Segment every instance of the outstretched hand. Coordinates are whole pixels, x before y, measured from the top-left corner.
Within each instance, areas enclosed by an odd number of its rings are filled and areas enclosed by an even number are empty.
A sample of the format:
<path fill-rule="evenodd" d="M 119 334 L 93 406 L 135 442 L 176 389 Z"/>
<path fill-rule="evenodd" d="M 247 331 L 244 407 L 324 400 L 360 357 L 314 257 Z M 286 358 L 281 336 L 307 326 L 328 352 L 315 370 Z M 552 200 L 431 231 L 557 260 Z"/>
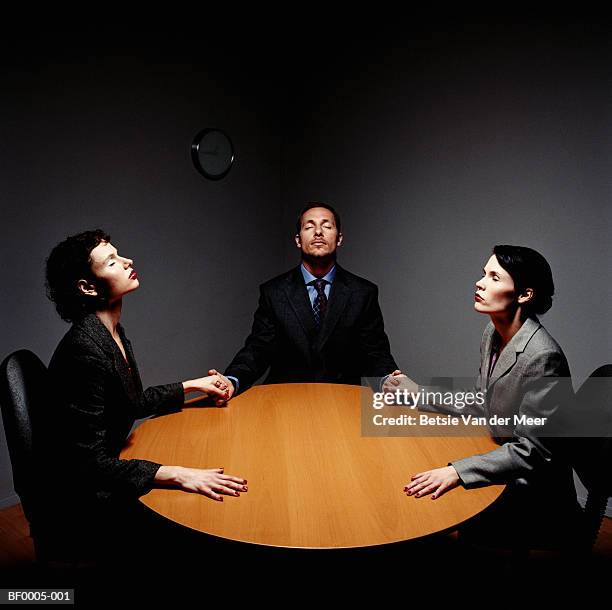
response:
<path fill-rule="evenodd" d="M 411 482 L 405 486 L 404 490 L 408 496 L 414 496 L 418 498 L 431 494 L 431 499 L 435 500 L 460 484 L 460 479 L 458 474 L 453 465 L 419 473 L 411 477 Z"/>
<path fill-rule="evenodd" d="M 208 376 L 186 381 L 183 384 L 184 392 L 186 393 L 194 391 L 201 392 L 206 396 L 212 397 L 218 404 L 219 400 L 223 403 L 228 400 L 231 395 L 230 390 L 233 394 L 233 385 L 225 378 L 214 373 Z"/>
<path fill-rule="evenodd" d="M 216 501 L 223 501 L 223 495 L 237 496 L 248 491 L 247 483 L 245 479 L 224 474 L 224 468 L 206 469 L 199 469 L 176 466 L 161 466 L 155 477 L 155 482 L 159 484 L 175 486 L 185 491 L 202 494 Z"/>
<path fill-rule="evenodd" d="M 232 397 L 235 391 L 233 383 L 226 377 L 220 373 L 215 369 L 210 369 L 208 372 L 209 375 L 216 376 L 221 382 L 225 387 L 227 391 L 223 396 L 217 398 L 215 402 L 217 406 L 222 406 L 228 402 Z"/>
<path fill-rule="evenodd" d="M 418 392 L 418 384 L 399 370 L 394 370 L 387 378 L 383 384 L 382 388 L 383 392 L 394 392 L 397 390 L 405 390 L 416 393 Z"/>

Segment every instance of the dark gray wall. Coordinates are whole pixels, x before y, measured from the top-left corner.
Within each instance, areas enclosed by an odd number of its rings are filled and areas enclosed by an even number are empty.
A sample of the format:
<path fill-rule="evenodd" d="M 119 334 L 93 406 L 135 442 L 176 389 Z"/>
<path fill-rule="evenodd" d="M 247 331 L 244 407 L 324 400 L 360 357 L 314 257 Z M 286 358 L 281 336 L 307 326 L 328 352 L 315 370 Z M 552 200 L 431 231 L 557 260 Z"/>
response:
<path fill-rule="evenodd" d="M 345 239 L 339 262 L 377 283 L 393 350 L 401 368 L 413 376 L 472 376 L 478 364 L 479 337 L 487 320 L 473 311 L 472 289 L 494 243 L 526 244 L 541 251 L 551 263 L 558 288 L 554 306 L 542 320 L 565 349 L 578 384 L 598 365 L 612 361 L 610 233 L 611 221 L 609 163 L 612 142 L 610 96 L 610 44 L 605 30 L 581 25 L 571 28 L 478 26 L 405 32 L 396 45 L 360 36 L 360 43 L 313 41 L 263 52 L 252 46 L 216 65 L 194 62 L 194 48 L 165 54 L 163 49 L 105 55 L 67 48 L 60 60 L 30 61 L 10 68 L 11 95 L 3 100 L 2 241 L 4 269 L 2 354 L 26 345 L 47 360 L 65 327 L 42 297 L 42 263 L 51 246 L 67 234 L 98 223 L 108 228 L 121 250 L 133 257 L 142 279 L 142 289 L 126 299 L 124 321 L 134 343 L 145 383 L 158 383 L 201 373 L 209 365 L 224 366 L 248 332 L 260 282 L 297 262 L 291 239 L 295 213 L 306 200 L 328 200 L 343 212 Z M 234 138 L 239 158 L 228 178 L 217 184 L 203 181 L 190 166 L 188 144 L 195 131 L 210 124 L 226 128 Z M 0 499 L 12 494 L 7 453 L 0 455 Z"/>
<path fill-rule="evenodd" d="M 612 327 L 608 321 L 612 294 L 610 176 L 612 145 L 612 119 L 609 41 L 596 28 L 555 30 L 530 27 L 439 31 L 408 38 L 402 46 L 345 46 L 322 65 L 307 65 L 295 85 L 292 129 L 283 184 L 285 199 L 293 208 L 307 198 L 330 200 L 344 213 L 345 243 L 339 258 L 348 268 L 377 282 L 393 350 L 401 367 L 415 377 L 472 375 L 478 365 L 480 336 L 488 318 L 473 312 L 473 289 L 496 243 L 526 244 L 542 252 L 551 264 L 556 283 L 555 306 L 542 320 L 566 351 L 578 383 L 602 363 L 612 361 Z"/>
<path fill-rule="evenodd" d="M 197 62 L 190 48 L 181 53 L 151 46 L 104 50 L 88 47 L 73 52 L 68 48 L 27 55 L 4 70 L 8 86 L 2 100 L 1 231 L 3 269 L 1 357 L 18 348 L 30 348 L 46 363 L 67 328 L 43 293 L 44 260 L 53 246 L 69 234 L 99 226 L 106 228 L 120 252 L 133 258 L 141 280 L 141 289 L 125 298 L 123 322 L 132 341 L 145 384 L 163 383 L 204 375 L 210 367 L 224 368 L 247 335 L 260 279 L 280 273 L 282 266 L 279 132 L 275 123 L 275 86 L 257 66 L 231 55 L 207 67 Z M 232 172 L 221 182 L 207 181 L 194 170 L 189 156 L 191 139 L 202 127 L 220 126 L 233 137 L 237 158 Z M 16 501 L 3 432 L 0 453 L 0 506 Z"/>
<path fill-rule="evenodd" d="M 480 337 L 489 318 L 473 312 L 473 288 L 495 243 L 527 245 L 543 253 L 551 264 L 556 286 L 554 306 L 541 320 L 565 349 L 577 387 L 599 365 L 612 362 L 612 273 L 610 160 L 612 156 L 611 49 L 608 31 L 578 24 L 572 27 L 474 27 L 407 33 L 402 44 L 347 44 L 306 64 L 292 88 L 292 125 L 283 177 L 284 196 L 293 211 L 305 199 L 330 200 L 343 214 L 345 241 L 339 257 L 342 264 L 377 283 L 392 350 L 401 369 L 423 383 L 433 376 L 468 377 L 478 372 Z M 294 217 L 286 211 L 285 224 L 289 227 Z M 287 257 L 293 256 L 291 244 L 286 244 Z"/>

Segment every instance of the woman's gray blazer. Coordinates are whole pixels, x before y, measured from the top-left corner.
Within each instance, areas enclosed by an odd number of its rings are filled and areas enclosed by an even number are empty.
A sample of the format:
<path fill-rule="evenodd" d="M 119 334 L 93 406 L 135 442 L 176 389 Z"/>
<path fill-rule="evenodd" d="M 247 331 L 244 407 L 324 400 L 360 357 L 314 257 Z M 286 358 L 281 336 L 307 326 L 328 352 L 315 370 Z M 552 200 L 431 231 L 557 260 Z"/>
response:
<path fill-rule="evenodd" d="M 457 471 L 464 486 L 468 488 L 503 483 L 540 486 L 544 481 L 558 491 L 563 488 L 575 497 L 571 469 L 555 450 L 554 425 L 561 408 L 568 404 L 573 396 L 569 366 L 562 349 L 536 318 L 528 318 L 500 354 L 489 378 L 489 370 L 496 329 L 491 321 L 485 329 L 481 343 L 480 371 L 476 389 L 486 392 L 485 403 L 480 414 L 487 418 L 495 416 L 511 418 L 511 426 L 492 428 L 493 437 L 501 446 L 485 454 L 471 456 L 451 462 Z M 546 419 L 546 425 L 515 424 L 514 415 Z"/>

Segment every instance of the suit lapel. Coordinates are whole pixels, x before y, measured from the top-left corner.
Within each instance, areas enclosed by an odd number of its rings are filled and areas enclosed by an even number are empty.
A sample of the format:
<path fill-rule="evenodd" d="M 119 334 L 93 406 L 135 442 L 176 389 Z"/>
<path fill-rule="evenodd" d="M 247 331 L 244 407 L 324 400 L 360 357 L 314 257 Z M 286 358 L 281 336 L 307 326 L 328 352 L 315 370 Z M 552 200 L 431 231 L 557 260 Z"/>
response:
<path fill-rule="evenodd" d="M 327 312 L 320 330 L 317 328 L 311 303 L 300 267 L 296 268 L 290 275 L 285 289 L 289 301 L 303 329 L 308 341 L 307 348 L 314 337 L 314 349 L 320 351 L 330 336 L 347 304 L 350 293 L 343 269 L 337 265 L 336 272 L 331 288 Z"/>
<path fill-rule="evenodd" d="M 350 293 L 350 291 L 346 283 L 345 275 L 342 268 L 336 265 L 336 273 L 331 288 L 327 311 L 319 334 L 315 342 L 315 348 L 320 351 L 331 334 L 340 318 L 347 304 Z"/>
<path fill-rule="evenodd" d="M 141 393 L 143 388 L 133 351 L 131 343 L 125 334 L 123 327 L 119 324 L 118 328 L 126 353 L 128 365 L 132 372 L 127 367 L 125 367 L 127 375 L 127 382 L 131 387 L 135 387 L 136 393 Z M 121 366 L 126 365 L 125 360 L 121 356 Z"/>
<path fill-rule="evenodd" d="M 309 340 L 317 331 L 314 315 L 303 276 L 299 266 L 289 276 L 285 289 L 288 300 L 295 313 L 295 314 L 307 337 Z"/>
<path fill-rule="evenodd" d="M 492 374 L 487 383 L 487 387 L 491 385 L 508 372 L 515 364 L 518 358 L 518 354 L 523 352 L 527 344 L 540 325 L 537 319 L 527 318 L 519 330 L 502 351 L 496 363 Z M 488 348 L 486 364 L 488 369 L 490 361 L 493 333 Z"/>
<path fill-rule="evenodd" d="M 481 378 L 484 382 L 483 387 L 487 387 L 489 383 L 489 376 L 491 356 L 493 347 L 493 341 L 495 334 L 495 328 L 492 322 L 489 322 L 483 334 L 481 352 L 481 364 L 480 366 Z"/>
<path fill-rule="evenodd" d="M 126 361 L 123 356 L 119 347 L 108 330 L 98 318 L 95 314 L 89 314 L 80 323 L 83 329 L 106 354 L 113 363 L 115 369 L 120 378 L 126 393 L 132 401 L 137 400 L 137 389 L 131 375 Z M 119 331 L 131 368 L 136 371 L 133 355 L 129 341 L 126 340 L 124 332 L 119 324 Z"/>
<path fill-rule="evenodd" d="M 488 387 L 494 383 L 511 369 L 517 361 L 517 354 L 512 345 L 512 340 L 502 351 L 498 358 L 488 382 Z M 490 363 L 490 355 L 489 353 L 488 366 Z"/>

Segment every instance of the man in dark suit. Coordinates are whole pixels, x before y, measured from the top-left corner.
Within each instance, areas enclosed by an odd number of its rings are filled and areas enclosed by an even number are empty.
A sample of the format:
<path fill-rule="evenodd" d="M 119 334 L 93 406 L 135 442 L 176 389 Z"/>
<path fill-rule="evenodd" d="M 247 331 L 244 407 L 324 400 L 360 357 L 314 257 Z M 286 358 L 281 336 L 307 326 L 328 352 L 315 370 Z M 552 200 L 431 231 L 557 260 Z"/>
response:
<path fill-rule="evenodd" d="M 232 382 L 235 392 L 246 390 L 270 367 L 265 383 L 316 382 L 360 384 L 362 377 L 382 377 L 398 369 L 391 353 L 378 300 L 378 290 L 376 285 L 345 270 L 336 263 L 336 253 L 343 240 L 340 217 L 330 205 L 313 202 L 304 207 L 297 221 L 295 243 L 301 254 L 301 265 L 261 285 L 259 304 L 255 313 L 251 334 L 225 371 L 225 375 Z"/>

